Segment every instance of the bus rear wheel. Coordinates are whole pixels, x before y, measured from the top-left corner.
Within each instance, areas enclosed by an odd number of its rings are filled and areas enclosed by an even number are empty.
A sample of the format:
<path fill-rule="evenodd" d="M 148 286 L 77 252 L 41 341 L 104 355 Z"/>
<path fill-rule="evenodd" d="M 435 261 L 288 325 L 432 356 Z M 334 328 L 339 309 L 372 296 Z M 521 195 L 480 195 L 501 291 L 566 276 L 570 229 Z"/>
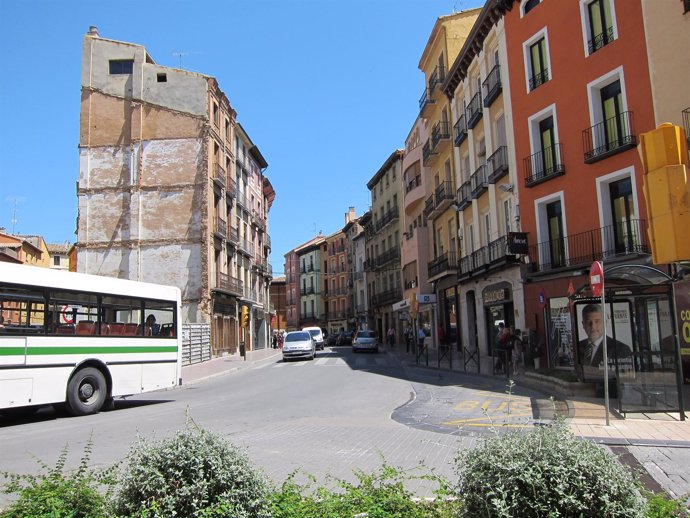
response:
<path fill-rule="evenodd" d="M 107 392 L 107 384 L 104 376 L 98 369 L 91 367 L 87 367 L 79 370 L 73 375 L 68 384 L 67 389 L 67 406 L 70 413 L 77 416 L 95 414 L 100 410 L 106 400 Z"/>

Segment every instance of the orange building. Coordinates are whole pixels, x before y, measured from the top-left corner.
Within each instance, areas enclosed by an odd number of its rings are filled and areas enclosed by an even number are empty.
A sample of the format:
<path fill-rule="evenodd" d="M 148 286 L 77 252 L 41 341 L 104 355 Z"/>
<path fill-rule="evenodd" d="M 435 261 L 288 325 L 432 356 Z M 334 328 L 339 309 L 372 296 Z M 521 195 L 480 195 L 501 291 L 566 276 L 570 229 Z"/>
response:
<path fill-rule="evenodd" d="M 577 345 L 583 334 L 578 318 L 577 296 L 590 298 L 588 270 L 593 261 L 602 259 L 608 272 L 617 266 L 646 267 L 651 265 L 641 163 L 636 149 L 639 134 L 655 128 L 655 122 L 642 1 L 596 0 L 575 2 L 524 0 L 513 4 L 504 16 L 507 43 L 516 155 L 520 167 L 519 202 L 522 230 L 529 233 L 529 252 L 525 276 L 525 323 L 547 347 L 542 348 L 542 356 L 553 367 L 574 367 L 579 363 Z M 641 353 L 658 342 L 658 337 L 642 334 L 642 328 L 656 322 L 662 327 L 668 324 L 667 302 L 661 296 L 649 298 L 646 306 L 637 308 L 640 299 L 616 299 L 628 321 L 628 329 L 620 331 L 643 363 Z M 668 12 L 667 16 L 682 16 L 682 12 Z"/>

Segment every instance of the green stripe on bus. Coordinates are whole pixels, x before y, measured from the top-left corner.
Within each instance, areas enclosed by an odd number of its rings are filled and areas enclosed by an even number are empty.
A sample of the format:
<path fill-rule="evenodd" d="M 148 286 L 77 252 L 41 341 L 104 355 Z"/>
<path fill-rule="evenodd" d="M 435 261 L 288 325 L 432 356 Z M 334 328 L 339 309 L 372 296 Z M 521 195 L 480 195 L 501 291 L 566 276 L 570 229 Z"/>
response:
<path fill-rule="evenodd" d="M 126 346 L 118 346 L 114 347 L 30 347 L 26 352 L 27 355 L 35 356 L 42 355 L 87 354 L 112 354 L 135 353 L 162 353 L 177 352 L 177 347 L 173 346 L 144 346 L 140 347 Z M 0 356 L 5 355 L 10 356 L 25 355 L 25 349 L 21 347 L 0 347 Z"/>

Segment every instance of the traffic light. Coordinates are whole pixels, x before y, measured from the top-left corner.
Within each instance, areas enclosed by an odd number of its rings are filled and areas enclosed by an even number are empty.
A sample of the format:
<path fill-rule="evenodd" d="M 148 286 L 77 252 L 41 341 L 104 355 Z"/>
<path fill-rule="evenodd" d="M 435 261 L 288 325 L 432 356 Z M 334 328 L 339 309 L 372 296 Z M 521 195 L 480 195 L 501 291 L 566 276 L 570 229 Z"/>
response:
<path fill-rule="evenodd" d="M 688 147 L 683 128 L 669 124 L 662 124 L 657 129 L 641 134 L 638 149 L 643 164 L 643 188 L 649 221 L 648 233 L 652 249 L 653 264 L 661 264 L 690 259 L 690 183 L 688 177 L 690 166 L 688 162 Z"/>
<path fill-rule="evenodd" d="M 241 311 L 241 327 L 245 327 L 245 328 L 249 326 L 249 310 L 247 306 L 242 306 Z"/>

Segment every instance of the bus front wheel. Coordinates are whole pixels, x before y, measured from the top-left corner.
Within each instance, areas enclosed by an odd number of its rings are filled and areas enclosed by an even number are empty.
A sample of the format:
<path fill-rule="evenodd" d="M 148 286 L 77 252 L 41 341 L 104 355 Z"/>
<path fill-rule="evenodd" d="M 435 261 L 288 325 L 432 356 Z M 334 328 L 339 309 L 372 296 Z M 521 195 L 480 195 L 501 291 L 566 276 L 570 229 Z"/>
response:
<path fill-rule="evenodd" d="M 69 412 L 73 415 L 87 415 L 96 413 L 100 410 L 104 403 L 107 395 L 107 384 L 104 376 L 98 369 L 91 367 L 86 367 L 76 372 L 69 381 L 67 388 L 67 404 Z"/>

